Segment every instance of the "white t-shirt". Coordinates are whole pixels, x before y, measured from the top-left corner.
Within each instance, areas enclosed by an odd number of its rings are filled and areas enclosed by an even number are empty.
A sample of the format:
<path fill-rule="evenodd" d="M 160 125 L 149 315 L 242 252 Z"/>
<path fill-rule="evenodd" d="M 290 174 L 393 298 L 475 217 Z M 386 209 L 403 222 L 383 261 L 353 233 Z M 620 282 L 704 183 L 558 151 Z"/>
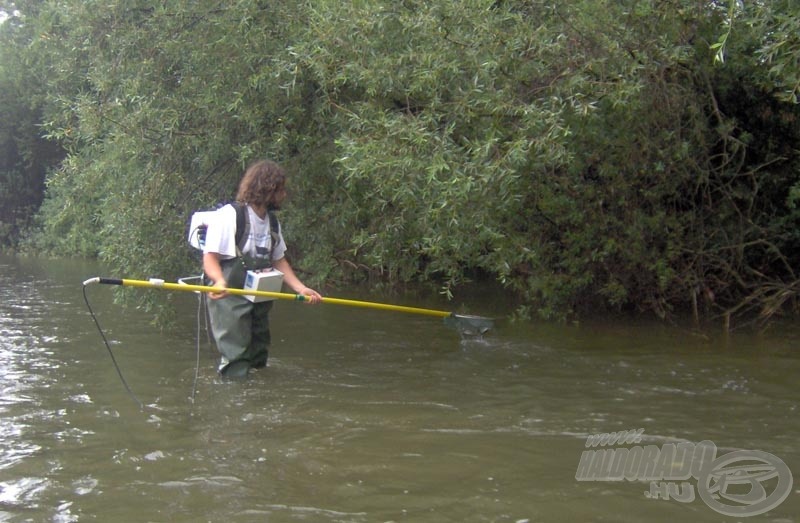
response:
<path fill-rule="evenodd" d="M 231 259 L 236 257 L 236 210 L 232 205 L 228 204 L 216 211 L 217 215 L 208 225 L 203 253 L 218 253 L 222 259 Z M 252 208 L 248 205 L 246 210 L 249 214 L 250 231 L 242 253 L 255 258 L 265 258 L 271 247 L 272 251 L 271 261 L 277 261 L 285 256 L 286 247 L 279 223 L 278 230 L 278 244 L 273 247 L 269 224 L 269 216 L 262 219 L 256 215 Z"/>

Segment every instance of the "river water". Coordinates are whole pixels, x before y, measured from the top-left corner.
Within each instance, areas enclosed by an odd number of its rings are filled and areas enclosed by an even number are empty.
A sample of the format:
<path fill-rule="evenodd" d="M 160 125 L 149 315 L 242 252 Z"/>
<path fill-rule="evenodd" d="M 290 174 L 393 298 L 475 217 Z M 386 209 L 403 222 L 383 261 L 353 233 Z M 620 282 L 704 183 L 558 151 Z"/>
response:
<path fill-rule="evenodd" d="M 722 454 L 741 449 L 765 451 L 800 474 L 799 331 L 777 330 L 765 335 L 701 336 L 659 324 L 599 321 L 578 326 L 501 324 L 482 339 L 463 339 L 436 319 L 399 313 L 280 302 L 272 312 L 273 342 L 269 367 L 242 381 L 223 381 L 215 375 L 216 357 L 203 332 L 198 341 L 196 326 L 197 299 L 191 293 L 174 297 L 180 320 L 166 332 L 154 328 L 147 313 L 113 304 L 111 287 L 88 286 L 87 295 L 126 379 L 144 409 L 125 391 L 83 300 L 81 283 L 99 270 L 96 264 L 0 256 L 0 522 L 208 522 L 369 522 L 700 521 L 800 521 L 800 481 L 791 486 L 786 499 L 762 514 L 736 519 L 714 510 L 699 496 L 703 481 L 689 476 L 684 485 L 699 494 L 690 502 L 649 495 L 651 482 L 642 477 L 619 481 L 603 480 L 602 474 L 575 479 L 583 456 L 589 435 L 643 428 L 638 447 L 657 446 L 663 455 L 670 443 L 712 441 Z M 505 314 L 503 307 L 475 299 L 466 305 L 476 314 Z M 787 487 L 785 474 L 762 484 L 773 491 Z M 428 302 L 403 304 L 448 309 L 433 298 Z M 376 295 L 346 296 L 340 297 L 388 301 Z M 634 441 L 606 447 L 635 449 Z"/>

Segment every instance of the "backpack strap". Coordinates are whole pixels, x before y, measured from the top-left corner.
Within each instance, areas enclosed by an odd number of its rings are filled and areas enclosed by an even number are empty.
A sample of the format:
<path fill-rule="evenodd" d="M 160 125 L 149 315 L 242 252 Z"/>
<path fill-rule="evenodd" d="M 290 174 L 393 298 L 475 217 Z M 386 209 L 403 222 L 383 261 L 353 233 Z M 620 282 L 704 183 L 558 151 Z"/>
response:
<path fill-rule="evenodd" d="M 250 230 L 249 214 L 247 210 L 247 204 L 240 202 L 233 202 L 232 205 L 236 211 L 236 225 L 235 240 L 238 258 L 242 256 L 242 252 L 249 236 Z"/>
<path fill-rule="evenodd" d="M 271 261 L 272 256 L 272 252 L 278 244 L 280 238 L 279 229 L 279 223 L 276 215 L 273 210 L 268 210 L 269 227 L 270 227 L 271 244 L 269 256 Z"/>

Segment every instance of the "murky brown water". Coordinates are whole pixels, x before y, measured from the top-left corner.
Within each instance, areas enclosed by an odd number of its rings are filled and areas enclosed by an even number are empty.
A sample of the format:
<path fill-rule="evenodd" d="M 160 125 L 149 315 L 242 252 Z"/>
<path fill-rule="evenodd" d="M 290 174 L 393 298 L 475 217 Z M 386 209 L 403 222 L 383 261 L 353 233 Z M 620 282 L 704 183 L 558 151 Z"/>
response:
<path fill-rule="evenodd" d="M 127 381 L 146 406 L 142 411 L 126 393 L 82 301 L 81 282 L 98 271 L 94 264 L 0 256 L 0 521 L 211 522 L 311 521 L 316 522 L 739 521 L 716 512 L 699 498 L 689 503 L 645 497 L 649 481 L 576 481 L 576 473 L 589 434 L 644 428 L 643 446 L 710 439 L 723 451 L 757 448 L 781 458 L 796 475 L 799 471 L 800 335 L 788 331 L 708 341 L 662 325 L 599 322 L 582 326 L 502 325 L 483 340 L 464 340 L 433 318 L 331 306 L 310 307 L 286 302 L 275 305 L 270 366 L 243 382 L 224 382 L 215 376 L 215 356 L 202 336 L 198 381 L 195 385 L 195 297 L 177 296 L 182 320 L 167 333 L 153 328 L 147 315 L 112 304 L 110 287 L 94 286 L 87 291 Z M 785 522 L 800 519 L 799 482 L 785 501 L 766 513 L 744 520 Z M 493 313 L 485 303 L 472 303 L 475 314 Z M 440 308 L 442 303 L 405 303 Z M 340 296 L 393 301 L 373 296 Z"/>

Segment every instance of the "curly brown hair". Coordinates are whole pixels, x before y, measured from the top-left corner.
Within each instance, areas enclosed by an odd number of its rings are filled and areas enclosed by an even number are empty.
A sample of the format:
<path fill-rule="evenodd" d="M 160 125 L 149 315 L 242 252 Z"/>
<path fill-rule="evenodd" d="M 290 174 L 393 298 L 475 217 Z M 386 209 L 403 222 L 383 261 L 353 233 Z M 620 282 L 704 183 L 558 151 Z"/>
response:
<path fill-rule="evenodd" d="M 285 188 L 286 176 L 284 170 L 277 163 L 267 160 L 261 160 L 249 166 L 240 182 L 236 199 L 240 202 L 270 208 L 277 208 L 280 202 L 278 195 Z"/>

